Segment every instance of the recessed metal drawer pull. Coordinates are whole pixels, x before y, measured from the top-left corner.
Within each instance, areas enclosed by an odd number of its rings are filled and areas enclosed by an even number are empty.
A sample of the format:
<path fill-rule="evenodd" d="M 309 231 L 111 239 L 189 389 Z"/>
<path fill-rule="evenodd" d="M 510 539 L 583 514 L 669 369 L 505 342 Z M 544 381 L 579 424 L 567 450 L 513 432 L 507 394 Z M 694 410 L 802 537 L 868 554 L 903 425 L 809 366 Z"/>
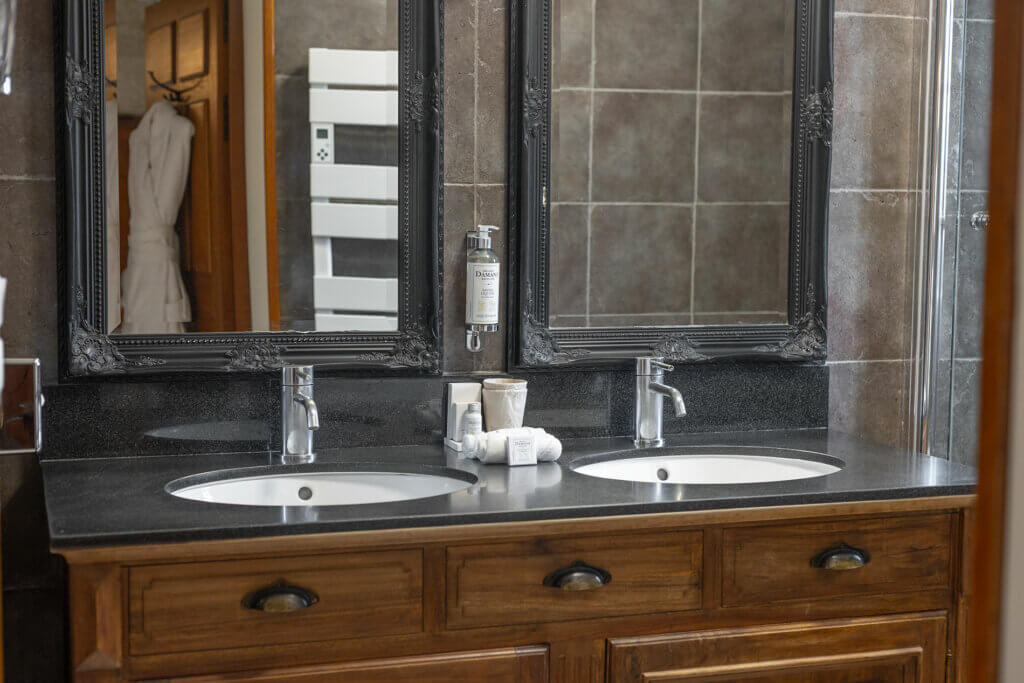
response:
<path fill-rule="evenodd" d="M 849 570 L 861 568 L 870 562 L 870 554 L 866 551 L 858 549 L 843 543 L 828 549 L 815 556 L 811 561 L 812 566 L 818 568 L 837 571 Z"/>
<path fill-rule="evenodd" d="M 248 595 L 243 599 L 242 603 L 245 608 L 270 613 L 279 613 L 292 612 L 307 608 L 319 602 L 319 596 L 313 591 L 286 583 L 282 581 L 273 585 L 259 590 Z"/>
<path fill-rule="evenodd" d="M 579 591 L 594 590 L 608 584 L 611 580 L 611 575 L 606 571 L 578 561 L 570 565 L 557 570 L 548 575 L 543 581 L 543 585 L 567 591 Z"/>

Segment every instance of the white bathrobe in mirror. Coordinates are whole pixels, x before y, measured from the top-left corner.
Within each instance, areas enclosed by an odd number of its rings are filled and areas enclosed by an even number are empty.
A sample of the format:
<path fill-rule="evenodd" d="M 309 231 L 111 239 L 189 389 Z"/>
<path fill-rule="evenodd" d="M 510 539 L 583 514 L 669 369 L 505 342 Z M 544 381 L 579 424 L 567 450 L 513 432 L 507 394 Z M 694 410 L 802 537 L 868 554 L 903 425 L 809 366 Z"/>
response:
<path fill-rule="evenodd" d="M 129 138 L 130 157 L 128 180 L 130 223 L 127 266 L 122 275 L 123 324 L 120 331 L 125 334 L 167 334 L 184 332 L 184 323 L 191 320 L 191 310 L 180 267 L 179 244 L 175 224 L 188 179 L 194 126 L 188 119 L 178 114 L 168 102 L 160 101 L 149 109 Z"/>

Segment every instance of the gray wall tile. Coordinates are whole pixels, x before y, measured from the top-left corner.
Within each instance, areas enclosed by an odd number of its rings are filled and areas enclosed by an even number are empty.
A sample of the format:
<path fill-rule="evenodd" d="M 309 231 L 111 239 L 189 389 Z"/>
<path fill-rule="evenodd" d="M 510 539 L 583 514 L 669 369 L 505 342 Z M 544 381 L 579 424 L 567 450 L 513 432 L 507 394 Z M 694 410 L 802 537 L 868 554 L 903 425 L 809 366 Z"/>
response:
<path fill-rule="evenodd" d="M 475 155 L 476 39 L 476 4 L 474 0 L 447 0 L 445 6 L 445 71 L 444 75 L 445 117 L 445 182 L 473 183 L 475 168 Z"/>
<path fill-rule="evenodd" d="M 579 204 L 552 204 L 550 214 L 550 226 L 549 309 L 551 315 L 580 314 L 586 312 L 586 300 L 589 218 L 589 207 Z"/>
<path fill-rule="evenodd" d="M 478 20 L 476 152 L 476 183 L 505 183 L 507 158 L 507 118 L 508 114 L 506 76 L 507 48 L 507 19 L 504 0 L 478 0 Z"/>
<path fill-rule="evenodd" d="M 966 18 L 973 19 L 994 20 L 995 16 L 994 10 L 995 0 L 964 0 L 966 3 Z"/>
<path fill-rule="evenodd" d="M 829 360 L 897 359 L 906 357 L 905 336 L 908 277 L 907 272 L 907 238 L 916 197 L 909 193 L 871 193 L 834 192 L 830 199 L 828 344 Z"/>
<path fill-rule="evenodd" d="M 961 196 L 959 228 L 955 274 L 956 289 L 955 304 L 955 333 L 953 352 L 955 358 L 980 358 L 983 321 L 986 231 L 971 227 L 971 217 L 975 212 L 986 210 L 987 194 L 978 192 L 964 192 Z"/>
<path fill-rule="evenodd" d="M 697 82 L 696 73 L 699 18 L 697 0 L 596 0 L 595 53 L 595 86 L 602 88 L 628 88 L 688 90 L 696 88 Z"/>
<path fill-rule="evenodd" d="M 553 88 L 568 87 L 588 87 L 592 83 L 593 0 L 559 0 L 552 9 L 552 84 Z"/>
<path fill-rule="evenodd" d="M 444 253 L 444 368 L 445 372 L 469 371 L 473 366 L 473 359 L 465 347 L 465 304 L 466 260 L 465 233 L 476 225 L 475 195 L 473 186 L 446 185 L 444 189 L 445 248 Z"/>
<path fill-rule="evenodd" d="M 832 187 L 898 189 L 911 186 L 915 177 L 918 122 L 918 84 L 920 60 L 924 43 L 926 22 L 899 18 L 840 15 L 835 18 L 835 124 L 833 140 Z"/>
<path fill-rule="evenodd" d="M 694 95 L 605 92 L 595 93 L 594 130 L 593 188 L 592 201 L 689 202 L 693 195 L 693 166 L 695 99 Z M 622 121 L 630 121 L 631 125 L 623 126 Z"/>
<path fill-rule="evenodd" d="M 963 160 L 961 174 L 961 189 L 985 190 L 988 186 L 988 176 L 990 125 L 993 92 L 992 79 L 993 23 L 967 20 L 966 27 L 963 114 Z"/>
<path fill-rule="evenodd" d="M 691 207 L 641 206 L 614 206 L 600 205 L 593 208 L 591 220 L 591 251 L 592 273 L 601 275 L 590 279 L 590 313 L 638 313 L 688 311 L 690 298 L 690 270 L 692 211 Z M 629 287 L 621 286 L 627 280 Z"/>
<path fill-rule="evenodd" d="M 552 92 L 551 153 L 551 165 L 550 180 L 552 201 L 587 201 L 590 193 L 590 136 L 592 91 L 563 90 Z"/>
<path fill-rule="evenodd" d="M 953 365 L 953 377 L 950 420 L 950 441 L 949 456 L 952 461 L 977 466 L 978 427 L 980 408 L 981 360 L 954 360 Z"/>
<path fill-rule="evenodd" d="M 731 91 L 781 91 L 791 89 L 793 80 L 792 66 L 794 3 L 789 0 L 718 0 L 702 4 L 701 67 L 700 90 Z M 656 47 L 661 41 L 654 41 Z"/>
<path fill-rule="evenodd" d="M 902 361 L 891 362 L 849 362 L 829 365 L 829 428 L 845 432 L 860 438 L 889 445 L 902 446 L 906 429 L 904 389 L 908 364 Z"/>
<path fill-rule="evenodd" d="M 677 313 L 663 314 L 626 314 L 622 315 L 602 314 L 589 316 L 589 327 L 625 327 L 648 326 L 668 326 L 689 325 L 693 316 L 687 311 Z"/>
<path fill-rule="evenodd" d="M 879 14 L 914 17 L 926 17 L 929 9 L 928 0 L 835 0 L 835 9 L 837 13 L 848 13 Z"/>
<path fill-rule="evenodd" d="M 8 357 L 25 356 L 41 358 L 44 377 L 51 381 L 57 377 L 57 316 L 56 241 L 55 218 L 57 214 L 54 182 L 49 181 L 0 181 L 0 214 L 3 218 L 2 243 L 0 250 L 0 273 L 8 279 L 3 331 L 5 352 Z"/>
<path fill-rule="evenodd" d="M 787 294 L 789 215 L 789 205 L 697 205 L 694 268 L 694 314 L 730 311 L 787 311 Z"/>
<path fill-rule="evenodd" d="M 790 192 L 791 120 L 791 96 L 726 96 L 702 95 L 700 99 L 699 139 L 698 194 L 699 201 L 788 201 Z"/>
<path fill-rule="evenodd" d="M 281 309 L 281 324 L 283 329 L 304 330 L 315 330 L 313 291 L 313 257 L 310 201 L 308 197 L 301 199 L 278 199 L 278 238 L 279 290 Z"/>
<path fill-rule="evenodd" d="M 274 9 L 275 51 L 275 73 L 307 77 L 308 71 L 308 48 L 313 47 L 336 49 L 360 49 L 373 50 L 398 49 L 397 6 L 393 0 L 348 0 L 341 4 L 334 0 L 276 0 Z"/>

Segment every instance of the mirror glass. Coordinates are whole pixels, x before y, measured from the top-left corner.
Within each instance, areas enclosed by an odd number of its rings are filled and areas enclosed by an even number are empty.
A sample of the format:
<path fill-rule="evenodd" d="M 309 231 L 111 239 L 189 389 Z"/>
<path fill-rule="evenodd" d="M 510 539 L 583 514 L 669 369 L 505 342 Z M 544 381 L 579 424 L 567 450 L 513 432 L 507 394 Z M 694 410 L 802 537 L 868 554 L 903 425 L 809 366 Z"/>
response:
<path fill-rule="evenodd" d="M 123 335 L 263 331 L 394 331 L 398 329 L 398 0 L 291 0 L 228 2 L 221 0 L 105 0 L 107 333 Z"/>
<path fill-rule="evenodd" d="M 551 327 L 611 327 L 786 323 L 790 222 L 790 173 L 795 3 L 787 0 L 553 0 L 549 306 Z"/>

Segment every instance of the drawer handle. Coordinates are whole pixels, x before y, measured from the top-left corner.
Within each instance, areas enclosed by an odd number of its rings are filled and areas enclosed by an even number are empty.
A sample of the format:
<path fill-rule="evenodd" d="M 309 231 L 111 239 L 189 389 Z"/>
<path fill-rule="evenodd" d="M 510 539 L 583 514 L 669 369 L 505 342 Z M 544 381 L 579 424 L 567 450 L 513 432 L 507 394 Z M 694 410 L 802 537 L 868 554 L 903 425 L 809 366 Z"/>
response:
<path fill-rule="evenodd" d="M 244 597 L 242 603 L 245 608 L 270 613 L 282 613 L 298 611 L 309 607 L 319 602 L 319 596 L 313 591 L 281 581 L 273 585 L 254 592 Z"/>
<path fill-rule="evenodd" d="M 543 585 L 567 591 L 584 591 L 597 589 L 611 582 L 611 574 L 601 569 L 578 561 L 570 565 L 557 570 L 545 577 Z"/>
<path fill-rule="evenodd" d="M 838 571 L 858 569 L 863 567 L 870 562 L 870 556 L 868 552 L 843 543 L 823 551 L 811 560 L 811 565 L 816 568 Z"/>

